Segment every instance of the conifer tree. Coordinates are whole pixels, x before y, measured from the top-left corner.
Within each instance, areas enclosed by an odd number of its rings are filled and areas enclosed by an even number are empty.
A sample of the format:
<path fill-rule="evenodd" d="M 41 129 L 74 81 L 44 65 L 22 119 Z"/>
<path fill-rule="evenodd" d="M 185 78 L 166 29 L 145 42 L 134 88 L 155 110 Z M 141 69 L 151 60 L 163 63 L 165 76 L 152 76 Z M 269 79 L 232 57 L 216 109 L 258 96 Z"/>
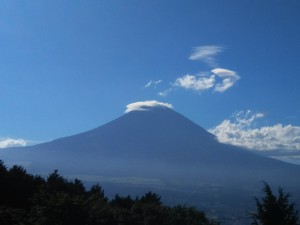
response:
<path fill-rule="evenodd" d="M 264 183 L 263 191 L 265 195 L 261 201 L 255 198 L 257 211 L 258 212 L 251 214 L 252 221 L 253 219 L 252 225 L 299 225 L 298 220 L 298 213 L 295 209 L 295 204 L 289 202 L 290 194 L 284 192 L 283 188 L 279 188 L 278 197 L 274 195 L 270 187 L 267 183 Z"/>

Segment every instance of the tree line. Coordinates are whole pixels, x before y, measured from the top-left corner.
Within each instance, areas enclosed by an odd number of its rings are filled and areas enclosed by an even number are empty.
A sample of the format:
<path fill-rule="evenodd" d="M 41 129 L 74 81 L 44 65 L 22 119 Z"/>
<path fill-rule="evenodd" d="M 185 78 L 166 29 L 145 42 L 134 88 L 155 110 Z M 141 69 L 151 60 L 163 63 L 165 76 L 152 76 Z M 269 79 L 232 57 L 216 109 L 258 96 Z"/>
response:
<path fill-rule="evenodd" d="M 0 162 L 0 224 L 3 225 L 192 225 L 215 225 L 219 223 L 207 218 L 205 214 L 195 208 L 181 205 L 170 207 L 162 204 L 160 196 L 152 192 L 147 192 L 143 196 L 134 198 L 130 196 L 121 196 L 116 194 L 114 198 L 110 200 L 105 196 L 104 191 L 101 186 L 97 184 L 86 190 L 82 182 L 77 179 L 70 181 L 59 174 L 57 169 L 45 178 L 28 174 L 22 166 L 14 166 L 8 169 L 1 160 Z"/>

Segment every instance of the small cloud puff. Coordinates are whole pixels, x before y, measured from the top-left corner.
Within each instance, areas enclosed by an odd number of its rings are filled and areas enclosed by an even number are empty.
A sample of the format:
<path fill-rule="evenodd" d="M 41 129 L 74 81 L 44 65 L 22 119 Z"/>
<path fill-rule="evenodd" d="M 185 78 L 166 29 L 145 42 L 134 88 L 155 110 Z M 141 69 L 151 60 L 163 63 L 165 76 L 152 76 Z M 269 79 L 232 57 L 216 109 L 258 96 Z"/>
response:
<path fill-rule="evenodd" d="M 157 107 L 168 108 L 172 109 L 174 107 L 171 104 L 167 103 L 159 102 L 155 100 L 151 100 L 153 101 L 144 101 L 132 103 L 127 105 L 126 108 L 125 113 L 127 113 L 133 111 L 146 111 L 150 109 L 148 108 L 155 108 Z"/>
<path fill-rule="evenodd" d="M 169 88 L 165 90 L 158 93 L 159 96 L 164 97 L 168 96 L 168 94 L 174 89 L 171 88 Z"/>
<path fill-rule="evenodd" d="M 227 119 L 214 128 L 208 130 L 214 134 L 219 142 L 230 144 L 250 149 L 261 150 L 261 151 L 268 150 L 296 150 L 296 151 L 300 150 L 300 127 L 298 126 L 276 124 L 272 126 L 267 126 L 256 128 L 252 126 L 258 118 L 262 118 L 264 115 L 261 113 L 254 113 L 249 110 L 245 112 L 242 111 L 238 113 L 234 114 L 234 120 L 232 121 Z"/>
<path fill-rule="evenodd" d="M 176 86 L 197 91 L 201 91 L 199 92 L 212 88 L 215 84 L 215 75 L 211 75 L 210 77 L 201 77 L 193 75 L 188 74 L 182 77 L 178 78 L 177 78 L 174 84 Z"/>
<path fill-rule="evenodd" d="M 4 139 L 0 139 L 0 148 L 17 147 L 23 147 L 27 145 L 27 141 L 23 139 L 18 139 L 6 138 Z"/>

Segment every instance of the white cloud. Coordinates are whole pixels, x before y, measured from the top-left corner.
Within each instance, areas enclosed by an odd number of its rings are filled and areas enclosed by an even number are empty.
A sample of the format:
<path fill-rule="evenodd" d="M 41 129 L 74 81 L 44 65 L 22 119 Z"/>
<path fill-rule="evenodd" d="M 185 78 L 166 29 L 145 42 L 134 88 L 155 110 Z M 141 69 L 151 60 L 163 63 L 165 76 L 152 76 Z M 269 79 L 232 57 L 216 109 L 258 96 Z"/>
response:
<path fill-rule="evenodd" d="M 240 78 L 235 71 L 230 70 L 221 68 L 218 68 L 211 70 L 211 72 L 218 76 L 223 80 L 215 86 L 214 90 L 218 92 L 223 92 L 227 90 L 235 84 Z"/>
<path fill-rule="evenodd" d="M 158 96 L 165 97 L 171 93 L 177 87 L 195 91 L 200 93 L 204 91 L 211 90 L 215 92 L 223 93 L 232 87 L 240 78 L 237 72 L 227 69 L 217 67 L 217 64 L 215 58 L 218 54 L 222 52 L 224 48 L 218 45 L 206 45 L 204 46 L 199 46 L 194 48 L 192 53 L 189 57 L 190 60 L 198 60 L 202 61 L 206 63 L 210 66 L 214 68 L 209 72 L 202 72 L 198 74 L 191 74 L 187 73 L 186 75 L 179 77 L 172 82 L 169 87 L 162 91 L 158 92 Z M 155 81 L 151 80 L 143 86 L 146 88 L 152 87 L 156 88 L 158 84 L 160 84 L 163 80 L 159 80 Z"/>
<path fill-rule="evenodd" d="M 162 97 L 166 97 L 173 89 L 171 88 L 169 88 L 165 90 L 158 93 L 158 95 Z"/>
<path fill-rule="evenodd" d="M 192 53 L 189 58 L 191 60 L 198 60 L 202 61 L 206 63 L 210 66 L 214 67 L 218 66 L 216 64 L 215 56 L 219 53 L 223 51 L 223 47 L 222 46 L 214 45 L 205 45 L 207 46 L 202 46 L 196 47 L 194 48 Z"/>
<path fill-rule="evenodd" d="M 16 147 L 20 147 L 25 146 L 27 145 L 27 141 L 23 139 L 18 139 L 7 138 L 3 139 L 0 139 L 0 148 Z"/>
<path fill-rule="evenodd" d="M 153 80 L 150 81 L 143 87 L 147 88 L 152 86 L 156 87 L 158 84 L 162 82 L 162 80 L 152 81 Z"/>
<path fill-rule="evenodd" d="M 199 92 L 212 88 L 215 84 L 215 75 L 211 75 L 210 77 L 202 77 L 188 74 L 184 76 L 176 79 L 174 85 L 180 87 L 187 89 L 191 89 L 197 91 L 201 91 Z"/>
<path fill-rule="evenodd" d="M 223 80 L 222 83 L 217 84 L 214 89 L 215 91 L 219 92 L 223 92 L 227 90 L 228 89 L 233 86 L 234 82 L 231 81 L 233 80 L 231 80 L 227 78 Z"/>
<path fill-rule="evenodd" d="M 212 133 L 216 136 L 219 142 L 230 144 L 250 149 L 261 150 L 261 151 L 268 150 L 282 150 L 291 151 L 300 150 L 300 127 L 298 126 L 276 124 L 272 126 L 267 126 L 255 128 L 254 124 L 257 119 L 265 116 L 261 113 L 253 113 L 252 111 L 248 110 L 249 111 L 236 113 L 233 121 L 227 119 L 217 126 L 209 130 Z"/>
<path fill-rule="evenodd" d="M 216 68 L 210 71 L 222 78 L 232 77 L 234 78 L 238 78 L 240 77 L 236 75 L 238 74 L 234 71 L 222 68 Z"/>
<path fill-rule="evenodd" d="M 164 108 L 171 108 L 172 110 L 173 106 L 171 104 L 167 103 L 159 102 L 155 100 L 151 100 L 153 101 L 144 101 L 132 103 L 127 105 L 126 108 L 125 113 L 127 113 L 133 111 L 145 111 L 149 110 L 149 108 L 161 107 Z"/>
<path fill-rule="evenodd" d="M 173 85 L 175 86 L 200 92 L 213 88 L 213 90 L 217 92 L 221 92 L 221 93 L 227 90 L 235 84 L 240 78 L 235 71 L 230 70 L 221 68 L 218 68 L 211 70 L 212 74 L 208 75 L 209 74 L 192 75 L 188 74 L 182 77 L 176 79 Z"/>
<path fill-rule="evenodd" d="M 152 84 L 152 80 L 150 81 L 143 87 L 147 88 L 151 86 Z"/>

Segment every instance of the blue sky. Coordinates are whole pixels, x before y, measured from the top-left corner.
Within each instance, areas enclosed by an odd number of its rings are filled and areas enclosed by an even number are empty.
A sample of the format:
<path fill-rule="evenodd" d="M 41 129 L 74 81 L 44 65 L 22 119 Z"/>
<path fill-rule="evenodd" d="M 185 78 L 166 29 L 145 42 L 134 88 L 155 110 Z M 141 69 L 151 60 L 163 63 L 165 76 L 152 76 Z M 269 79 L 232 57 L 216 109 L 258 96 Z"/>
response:
<path fill-rule="evenodd" d="M 300 1 L 220 0 L 201 1 L 153 0 L 108 1 L 104 0 L 74 1 L 55 0 L 51 1 L 4 1 L 0 2 L 0 138 L 3 142 L 8 139 L 21 139 L 28 143 L 32 141 L 46 141 L 82 132 L 106 123 L 122 115 L 127 104 L 139 101 L 155 100 L 172 104 L 175 110 L 218 135 L 231 125 L 232 133 L 240 135 L 243 131 L 258 132 L 260 136 L 263 128 L 268 128 L 263 132 L 286 132 L 284 138 L 293 138 L 294 145 L 282 148 L 300 150 L 299 130 L 300 122 L 300 21 Z M 221 135 L 225 142 L 235 142 Z"/>

